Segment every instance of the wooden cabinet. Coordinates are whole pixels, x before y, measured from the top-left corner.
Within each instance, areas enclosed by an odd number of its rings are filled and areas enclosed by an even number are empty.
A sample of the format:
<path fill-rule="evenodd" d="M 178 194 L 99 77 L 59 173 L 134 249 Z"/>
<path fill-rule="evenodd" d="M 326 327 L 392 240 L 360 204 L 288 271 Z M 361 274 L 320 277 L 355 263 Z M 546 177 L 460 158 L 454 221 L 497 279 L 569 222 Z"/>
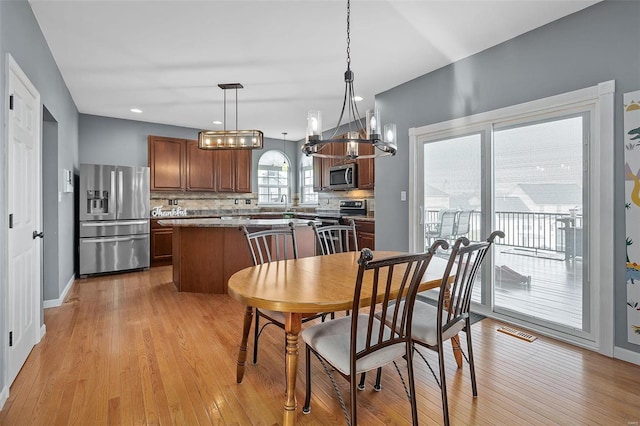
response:
<path fill-rule="evenodd" d="M 197 141 L 156 136 L 149 136 L 148 140 L 150 175 L 150 191 L 194 191 L 251 193 L 251 178 L 252 154 L 251 150 L 199 150 Z"/>
<path fill-rule="evenodd" d="M 250 150 L 221 150 L 216 152 L 216 166 L 217 188 L 217 192 L 227 192 L 246 193 L 251 192 L 251 176 L 252 156 Z"/>
<path fill-rule="evenodd" d="M 216 191 L 215 155 L 215 151 L 198 149 L 198 140 L 188 140 L 186 143 L 186 190 L 191 191 Z"/>
<path fill-rule="evenodd" d="M 173 227 L 165 227 L 158 224 L 158 219 L 151 219 L 151 238 L 150 242 L 151 266 L 167 265 L 172 263 L 172 247 Z"/>
<path fill-rule="evenodd" d="M 185 140 L 181 139 L 170 138 L 154 136 L 148 136 L 148 145 L 150 172 L 150 187 L 151 191 L 182 191 L 186 188 L 185 181 Z"/>
<path fill-rule="evenodd" d="M 355 220 L 358 248 L 360 250 L 367 248 L 375 250 L 375 222 L 371 221 Z"/>
<path fill-rule="evenodd" d="M 368 159 L 359 159 L 356 161 L 357 165 L 358 182 L 358 189 L 375 189 L 375 158 L 370 158 Z M 375 154 L 375 146 L 364 144 L 359 147 L 359 155 L 371 155 Z"/>

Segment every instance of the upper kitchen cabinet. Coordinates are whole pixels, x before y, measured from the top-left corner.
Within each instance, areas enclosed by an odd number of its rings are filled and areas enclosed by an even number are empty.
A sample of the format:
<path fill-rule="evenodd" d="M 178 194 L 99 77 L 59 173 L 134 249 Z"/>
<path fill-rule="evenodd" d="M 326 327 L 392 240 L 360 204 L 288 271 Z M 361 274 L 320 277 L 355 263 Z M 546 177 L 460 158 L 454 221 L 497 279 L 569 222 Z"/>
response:
<path fill-rule="evenodd" d="M 252 156 L 251 150 L 220 150 L 216 152 L 216 166 L 217 192 L 226 192 L 247 193 L 251 192 L 251 178 Z"/>
<path fill-rule="evenodd" d="M 198 149 L 198 140 L 188 140 L 186 143 L 186 191 L 207 191 L 211 192 L 216 191 L 215 154 L 217 152 L 210 150 L 204 150 Z"/>
<path fill-rule="evenodd" d="M 185 140 L 179 139 L 155 136 L 148 136 L 148 149 L 150 172 L 150 191 L 182 191 L 186 188 L 185 175 Z"/>
<path fill-rule="evenodd" d="M 368 159 L 359 159 L 356 161 L 357 165 L 358 182 L 358 189 L 374 189 L 375 185 L 375 160 L 373 157 Z M 373 145 L 365 144 L 361 144 L 359 147 L 359 155 L 374 155 L 376 149 Z"/>
<path fill-rule="evenodd" d="M 149 162 L 151 178 L 151 191 L 172 191 L 229 192 L 247 193 L 251 191 L 251 150 L 199 150 L 197 141 L 154 136 L 149 136 Z"/>

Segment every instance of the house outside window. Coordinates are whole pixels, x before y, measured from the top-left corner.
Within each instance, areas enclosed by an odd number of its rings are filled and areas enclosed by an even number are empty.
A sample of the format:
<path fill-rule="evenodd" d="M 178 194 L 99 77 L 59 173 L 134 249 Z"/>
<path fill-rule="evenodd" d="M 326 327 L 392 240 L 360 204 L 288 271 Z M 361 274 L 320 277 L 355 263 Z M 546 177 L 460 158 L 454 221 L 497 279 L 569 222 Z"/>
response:
<path fill-rule="evenodd" d="M 258 164 L 258 204 L 283 204 L 290 203 L 289 185 L 290 181 L 289 173 L 290 167 L 290 161 L 282 151 L 278 150 L 268 150 L 260 158 Z"/>

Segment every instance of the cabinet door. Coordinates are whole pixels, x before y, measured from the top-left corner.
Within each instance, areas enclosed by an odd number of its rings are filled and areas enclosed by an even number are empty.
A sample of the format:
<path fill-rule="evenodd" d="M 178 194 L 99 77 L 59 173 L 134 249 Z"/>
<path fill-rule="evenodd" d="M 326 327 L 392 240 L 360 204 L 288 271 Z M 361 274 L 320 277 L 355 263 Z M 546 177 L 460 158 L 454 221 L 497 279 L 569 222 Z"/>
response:
<path fill-rule="evenodd" d="M 181 139 L 168 138 L 155 136 L 148 136 L 148 146 L 150 173 L 150 191 L 181 191 L 185 189 L 184 173 L 185 161 L 185 141 Z"/>
<path fill-rule="evenodd" d="M 235 188 L 235 183 L 234 150 L 220 150 L 216 152 L 216 169 L 217 191 L 220 192 L 234 192 Z"/>
<path fill-rule="evenodd" d="M 151 254 L 151 266 L 171 264 L 172 260 L 172 243 L 173 229 L 170 227 L 163 227 L 157 224 L 157 220 L 151 220 L 151 242 L 150 246 Z"/>
<path fill-rule="evenodd" d="M 235 192 L 244 193 L 251 193 L 251 181 L 252 159 L 252 150 L 238 150 L 234 152 L 235 156 L 235 160 L 234 162 L 236 170 L 235 171 Z"/>
<path fill-rule="evenodd" d="M 358 189 L 374 189 L 375 185 L 375 160 L 373 158 L 367 159 L 357 160 L 358 173 Z M 375 148 L 373 145 L 365 144 L 361 144 L 359 147 L 359 155 L 373 155 L 375 152 Z"/>
<path fill-rule="evenodd" d="M 215 153 L 211 150 L 204 150 L 198 149 L 198 140 L 188 140 L 186 148 L 186 189 L 189 191 L 216 191 L 215 170 Z"/>

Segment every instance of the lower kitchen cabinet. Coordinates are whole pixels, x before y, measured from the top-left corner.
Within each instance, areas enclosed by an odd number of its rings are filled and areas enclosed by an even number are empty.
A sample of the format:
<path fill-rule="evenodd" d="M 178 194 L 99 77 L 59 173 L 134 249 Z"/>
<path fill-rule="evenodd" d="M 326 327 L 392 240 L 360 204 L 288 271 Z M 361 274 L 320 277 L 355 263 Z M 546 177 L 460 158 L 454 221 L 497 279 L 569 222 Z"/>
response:
<path fill-rule="evenodd" d="M 165 227 L 158 224 L 158 219 L 151 219 L 151 238 L 150 242 L 151 260 L 151 266 L 168 265 L 172 263 L 172 251 L 173 227 Z"/>
<path fill-rule="evenodd" d="M 361 250 L 364 248 L 368 248 L 375 251 L 375 222 L 369 221 L 355 220 L 356 232 L 357 235 L 358 249 Z"/>

